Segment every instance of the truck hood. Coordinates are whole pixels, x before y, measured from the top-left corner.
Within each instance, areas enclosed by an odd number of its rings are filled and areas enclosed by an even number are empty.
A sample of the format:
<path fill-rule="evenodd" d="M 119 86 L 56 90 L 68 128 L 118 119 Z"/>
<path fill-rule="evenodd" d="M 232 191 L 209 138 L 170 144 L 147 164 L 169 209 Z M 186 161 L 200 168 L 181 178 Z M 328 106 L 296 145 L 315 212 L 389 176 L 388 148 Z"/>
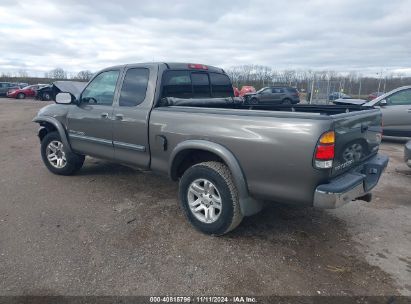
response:
<path fill-rule="evenodd" d="M 62 92 L 69 93 L 76 97 L 76 99 L 78 99 L 81 93 L 87 84 L 86 82 L 68 81 L 56 81 L 52 84 L 56 87 Z"/>

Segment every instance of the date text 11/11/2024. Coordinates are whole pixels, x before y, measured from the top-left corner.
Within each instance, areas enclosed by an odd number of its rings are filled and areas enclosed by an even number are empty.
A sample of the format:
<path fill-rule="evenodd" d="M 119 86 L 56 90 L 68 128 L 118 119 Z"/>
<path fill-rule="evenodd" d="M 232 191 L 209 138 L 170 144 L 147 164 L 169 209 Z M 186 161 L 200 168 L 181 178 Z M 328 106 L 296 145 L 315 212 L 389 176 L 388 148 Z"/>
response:
<path fill-rule="evenodd" d="M 255 297 L 243 296 L 235 296 L 231 297 L 219 296 L 198 296 L 194 297 L 180 296 L 155 296 L 150 298 L 150 303 L 256 303 L 257 301 Z"/>

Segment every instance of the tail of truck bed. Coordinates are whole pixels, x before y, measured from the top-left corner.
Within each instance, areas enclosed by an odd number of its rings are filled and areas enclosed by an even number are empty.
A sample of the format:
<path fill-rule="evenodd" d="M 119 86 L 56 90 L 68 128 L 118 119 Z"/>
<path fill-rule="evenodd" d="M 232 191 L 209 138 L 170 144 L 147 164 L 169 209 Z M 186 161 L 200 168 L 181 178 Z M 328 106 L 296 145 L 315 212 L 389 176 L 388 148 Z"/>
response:
<path fill-rule="evenodd" d="M 335 176 L 347 171 L 351 168 L 357 166 L 374 155 L 376 155 L 382 138 L 382 115 L 377 111 L 362 111 L 355 113 L 350 113 L 350 115 L 338 115 L 334 120 L 335 144 L 335 154 L 332 169 L 332 175 Z"/>

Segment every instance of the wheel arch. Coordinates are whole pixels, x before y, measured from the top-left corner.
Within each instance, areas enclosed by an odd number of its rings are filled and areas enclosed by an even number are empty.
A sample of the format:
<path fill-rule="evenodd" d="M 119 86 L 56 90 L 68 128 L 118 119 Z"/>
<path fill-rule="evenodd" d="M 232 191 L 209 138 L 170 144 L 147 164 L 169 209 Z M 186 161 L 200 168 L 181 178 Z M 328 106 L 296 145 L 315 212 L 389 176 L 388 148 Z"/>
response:
<path fill-rule="evenodd" d="M 254 214 L 261 210 L 262 204 L 250 197 L 245 176 L 241 167 L 238 161 L 231 151 L 219 144 L 205 140 L 187 140 L 177 145 L 172 152 L 169 164 L 169 175 L 172 180 L 177 180 L 190 166 L 200 162 L 214 160 L 222 162 L 228 167 L 234 180 L 239 196 L 240 205 L 242 214 L 245 216 Z M 201 156 L 198 161 L 190 161 L 192 155 L 200 153 Z M 187 166 L 181 170 L 181 165 Z"/>
<path fill-rule="evenodd" d="M 35 117 L 32 121 L 40 124 L 40 128 L 38 132 L 38 134 L 40 141 L 44 138 L 45 135 L 51 132 L 56 131 L 58 132 L 62 141 L 66 148 L 69 152 L 72 152 L 70 144 L 67 135 L 63 126 L 58 120 L 52 117 Z"/>

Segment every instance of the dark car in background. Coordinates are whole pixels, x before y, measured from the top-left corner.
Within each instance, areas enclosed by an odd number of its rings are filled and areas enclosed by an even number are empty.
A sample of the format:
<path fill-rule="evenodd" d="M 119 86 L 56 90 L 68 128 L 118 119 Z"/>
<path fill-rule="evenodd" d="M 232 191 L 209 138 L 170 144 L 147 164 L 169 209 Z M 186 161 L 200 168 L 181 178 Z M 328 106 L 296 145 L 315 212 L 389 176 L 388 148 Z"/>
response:
<path fill-rule="evenodd" d="M 265 87 L 256 92 L 244 95 L 245 101 L 250 104 L 286 104 L 284 105 L 299 104 L 300 100 L 298 92 L 296 88 L 288 87 Z"/>
<path fill-rule="evenodd" d="M 57 91 L 54 89 L 52 84 L 45 86 L 37 90 L 36 99 L 44 101 L 47 101 L 54 100 L 55 96 L 59 91 Z"/>
<path fill-rule="evenodd" d="M 8 91 L 12 89 L 18 89 L 20 88 L 18 84 L 10 82 L 0 82 L 0 96 L 6 96 Z"/>
<path fill-rule="evenodd" d="M 45 101 L 55 100 L 55 96 L 60 92 L 62 91 L 64 92 L 68 91 L 73 92 L 78 92 L 82 90 L 85 86 L 87 84 L 86 82 L 70 81 L 55 81 L 55 82 L 49 85 L 47 85 L 43 87 L 38 90 L 36 95 L 36 99 L 40 100 Z"/>
<path fill-rule="evenodd" d="M 334 101 L 338 99 L 348 99 L 353 98 L 349 95 L 345 94 L 341 92 L 332 92 L 329 96 L 329 101 Z"/>

